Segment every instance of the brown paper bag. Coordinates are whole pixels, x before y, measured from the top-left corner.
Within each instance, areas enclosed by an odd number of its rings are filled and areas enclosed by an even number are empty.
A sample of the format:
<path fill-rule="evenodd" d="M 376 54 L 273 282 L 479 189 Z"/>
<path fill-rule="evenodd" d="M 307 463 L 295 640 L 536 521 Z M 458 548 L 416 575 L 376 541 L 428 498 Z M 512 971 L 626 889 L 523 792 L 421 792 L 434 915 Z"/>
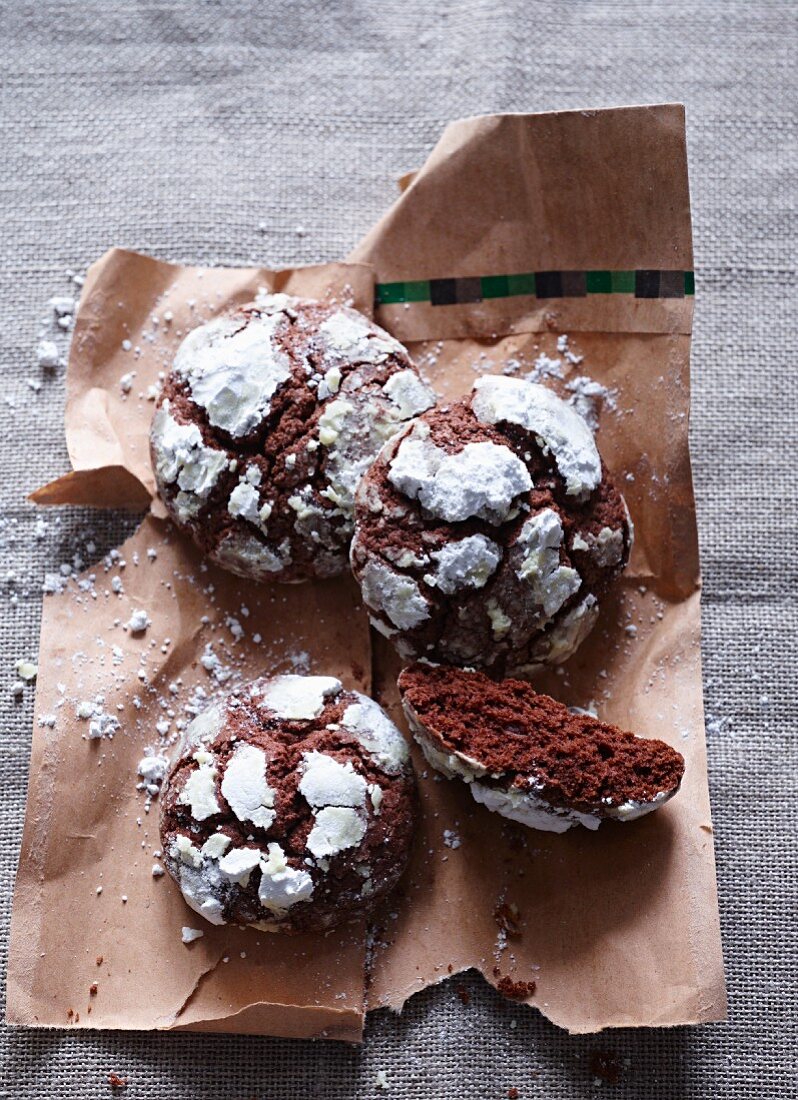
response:
<path fill-rule="evenodd" d="M 168 363 L 181 332 L 264 285 L 311 295 L 350 295 L 362 309 L 377 269 L 378 320 L 410 345 L 423 370 L 444 397 L 463 393 L 479 373 L 518 361 L 523 374 L 542 351 L 556 359 L 557 334 L 566 333 L 585 363 L 548 381 L 561 388 L 582 371 L 614 391 L 601 417 L 599 443 L 627 496 L 639 535 L 631 567 L 593 636 L 563 672 L 540 678 L 541 686 L 574 703 L 596 702 L 603 717 L 676 744 L 688 759 L 685 785 L 675 802 L 637 824 L 555 836 L 525 831 L 475 805 L 461 785 L 437 779 L 419 765 L 424 813 L 413 864 L 399 895 L 381 919 L 369 1005 L 400 1007 L 413 991 L 474 965 L 496 983 L 503 977 L 538 982 L 530 1003 L 570 1030 L 719 1019 L 724 1007 L 701 707 L 697 551 L 687 441 L 691 245 L 682 112 L 680 107 L 473 119 L 449 127 L 426 165 L 352 257 L 361 264 L 277 273 L 184 269 L 115 251 L 97 265 L 85 287 L 70 364 L 66 426 L 74 472 L 35 495 L 41 501 L 141 507 L 154 492 L 145 443 L 152 407 L 145 392 Z M 150 633 L 167 651 L 122 638 L 123 660 L 135 664 L 146 650 L 149 684 L 209 685 L 201 656 L 244 600 L 250 612 L 245 636 L 223 651 L 241 676 L 280 667 L 300 650 L 308 666 L 365 687 L 369 670 L 368 636 L 351 583 L 290 588 L 248 586 L 198 562 L 192 548 L 167 526 L 151 518 L 125 546 L 124 608 L 116 608 L 99 569 L 97 601 L 68 592 L 45 601 L 36 715 L 56 712 L 56 725 L 35 728 L 29 803 L 13 915 L 7 1015 L 16 1023 L 113 1027 L 165 1027 L 356 1038 L 362 1023 L 364 992 L 362 929 L 304 942 L 211 927 L 190 949 L 179 943 L 180 925 L 198 923 L 169 881 L 152 881 L 150 850 L 158 838 L 132 780 L 147 728 L 161 714 L 157 690 L 137 712 L 96 643 L 132 606 L 158 607 Z M 95 690 L 123 708 L 125 731 L 99 745 L 82 740 L 73 700 Z M 376 694 L 397 713 L 394 655 L 378 644 L 373 661 Z M 119 381 L 132 369 L 137 373 L 126 397 Z"/>
<path fill-rule="evenodd" d="M 567 398 L 576 379 L 588 376 L 606 389 L 597 437 L 604 457 L 626 495 L 638 536 L 629 568 L 590 639 L 564 669 L 538 677 L 538 686 L 571 704 L 596 704 L 600 715 L 636 732 L 663 738 L 685 754 L 687 766 L 683 790 L 669 806 L 630 828 L 616 824 L 554 835 L 524 830 L 475 805 L 464 784 L 431 774 L 418 753 L 425 830 L 409 880 L 408 897 L 377 955 L 369 1004 L 398 1007 L 417 989 L 465 967 L 478 967 L 493 984 L 535 981 L 537 991 L 527 999 L 557 1024 L 582 1033 L 615 1026 L 692 1023 L 723 1018 L 725 1008 L 702 714 L 698 553 L 688 447 L 689 349 L 692 315 L 692 252 L 683 109 L 673 106 L 470 119 L 450 125 L 420 172 L 404 178 L 401 196 L 350 257 L 376 268 L 378 321 L 404 341 L 434 387 L 446 398 L 461 396 L 486 371 L 539 375 Z M 375 669 L 375 684 L 399 719 L 395 685 L 399 662 L 381 643 Z"/>

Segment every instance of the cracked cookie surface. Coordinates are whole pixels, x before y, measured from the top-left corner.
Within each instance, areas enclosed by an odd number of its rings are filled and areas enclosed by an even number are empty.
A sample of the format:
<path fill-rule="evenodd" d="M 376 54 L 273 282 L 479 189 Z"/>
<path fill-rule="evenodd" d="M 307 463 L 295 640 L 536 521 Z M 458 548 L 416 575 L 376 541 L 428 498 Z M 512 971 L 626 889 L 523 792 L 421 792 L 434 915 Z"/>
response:
<path fill-rule="evenodd" d="M 354 494 L 360 478 L 383 444 L 411 417 L 434 405 L 434 397 L 418 376 L 403 346 L 355 309 L 276 294 L 263 294 L 252 304 L 219 317 L 190 332 L 177 351 L 172 370 L 166 378 L 151 427 L 150 450 L 158 491 L 175 523 L 190 534 L 210 560 L 234 573 L 257 580 L 295 581 L 345 572 L 353 522 Z"/>
<path fill-rule="evenodd" d="M 351 563 L 375 628 L 392 640 L 402 657 L 489 669 L 498 674 L 525 675 L 544 663 L 561 663 L 573 653 L 597 620 L 599 599 L 629 559 L 633 530 L 624 500 L 605 471 L 590 429 L 574 410 L 544 386 L 502 376 L 481 377 L 468 399 L 424 413 L 386 444 L 358 488 Z"/>
<path fill-rule="evenodd" d="M 161 795 L 161 841 L 166 865 L 190 907 L 214 924 L 237 923 L 278 931 L 321 931 L 366 915 L 395 886 L 407 862 L 415 815 L 415 784 L 406 741 L 379 706 L 368 697 L 346 689 L 334 677 L 285 675 L 257 681 L 199 715 L 186 731 Z"/>

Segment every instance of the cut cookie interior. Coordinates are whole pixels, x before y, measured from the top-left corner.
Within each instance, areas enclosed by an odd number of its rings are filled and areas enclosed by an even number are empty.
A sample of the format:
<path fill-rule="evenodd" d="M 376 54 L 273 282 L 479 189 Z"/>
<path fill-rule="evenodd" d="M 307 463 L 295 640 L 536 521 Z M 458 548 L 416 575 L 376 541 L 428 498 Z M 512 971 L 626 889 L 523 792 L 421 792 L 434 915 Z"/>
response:
<path fill-rule="evenodd" d="M 603 819 L 631 821 L 659 807 L 678 791 L 684 771 L 684 758 L 663 741 L 638 737 L 585 713 L 575 713 L 565 705 L 518 680 L 493 681 L 484 673 L 418 663 L 404 670 L 398 678 L 403 707 L 413 733 L 430 765 L 448 777 L 464 779 L 476 800 L 504 816 L 536 829 L 562 833 L 577 823 L 596 830 Z"/>

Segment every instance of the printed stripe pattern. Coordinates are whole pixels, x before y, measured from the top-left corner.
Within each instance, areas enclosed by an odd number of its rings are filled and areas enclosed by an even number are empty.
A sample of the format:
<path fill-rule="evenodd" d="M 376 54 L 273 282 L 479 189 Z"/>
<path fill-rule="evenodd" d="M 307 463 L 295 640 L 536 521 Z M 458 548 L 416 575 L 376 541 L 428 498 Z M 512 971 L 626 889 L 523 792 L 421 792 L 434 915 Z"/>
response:
<path fill-rule="evenodd" d="M 428 302 L 436 306 L 481 302 L 487 300 L 526 296 L 542 299 L 577 298 L 600 294 L 628 294 L 641 299 L 681 298 L 693 296 L 695 291 L 693 271 L 655 270 L 635 270 L 631 271 L 549 271 L 475 277 L 411 280 L 376 284 L 376 305 L 385 305 L 418 302 Z"/>

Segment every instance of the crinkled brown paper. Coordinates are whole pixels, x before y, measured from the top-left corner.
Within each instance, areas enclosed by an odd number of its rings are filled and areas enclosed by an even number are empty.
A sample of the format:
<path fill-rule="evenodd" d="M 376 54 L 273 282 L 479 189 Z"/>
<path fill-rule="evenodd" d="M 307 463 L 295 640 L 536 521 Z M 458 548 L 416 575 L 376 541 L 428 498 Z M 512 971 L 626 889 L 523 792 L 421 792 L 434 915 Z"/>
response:
<path fill-rule="evenodd" d="M 603 295 L 540 301 L 528 296 L 438 307 L 419 302 L 381 307 L 376 318 L 404 342 L 444 398 L 467 392 L 477 374 L 517 359 L 528 369 L 540 352 L 554 358 L 560 333 L 585 360 L 550 382 L 559 390 L 573 376 L 585 373 L 615 393 L 600 415 L 599 446 L 626 494 L 638 535 L 631 564 L 592 636 L 562 671 L 541 674 L 538 685 L 572 704 L 596 704 L 602 717 L 675 745 L 687 758 L 685 782 L 676 800 L 639 822 L 555 835 L 524 830 L 475 804 L 463 784 L 434 777 L 417 754 L 424 815 L 411 868 L 398 897 L 380 917 L 372 980 L 366 1003 L 364 929 L 292 939 L 206 925 L 186 907 L 170 880 L 150 877 L 158 806 L 146 816 L 133 774 L 169 681 L 215 686 L 199 659 L 207 643 L 241 675 L 298 666 L 340 675 L 349 685 L 372 688 L 400 722 L 395 686 L 398 661 L 381 638 L 370 643 L 356 591 L 350 580 L 292 587 L 248 585 L 201 563 L 192 548 L 161 518 L 152 515 L 124 547 L 124 595 L 110 595 L 109 575 L 95 568 L 97 599 L 71 591 L 45 599 L 36 713 L 57 713 L 56 727 L 34 729 L 29 800 L 13 913 L 7 1011 L 11 1022 L 29 1025 L 188 1029 L 358 1039 L 365 1006 L 400 1008 L 411 993 L 468 967 L 538 984 L 529 1001 L 557 1024 L 579 1033 L 615 1026 L 684 1024 L 723 1019 L 725 1007 L 702 713 L 698 554 L 687 436 L 692 300 Z M 547 271 L 692 269 L 692 252 L 682 107 L 669 106 L 469 119 L 449 125 L 421 172 L 404 179 L 402 195 L 351 256 L 352 264 L 279 272 L 184 269 L 116 250 L 94 265 L 83 295 L 69 367 L 67 435 L 74 472 L 36 494 L 37 501 L 144 507 L 154 493 L 145 440 L 153 405 L 140 396 L 168 364 L 181 332 L 262 286 L 350 299 L 366 309 L 377 282 Z M 87 742 L 73 701 L 99 691 L 121 707 L 122 728 L 112 741 Z M 144 637 L 121 628 L 133 607 L 145 607 L 154 621 Z M 494 914 L 501 903 L 517 907 L 519 928 L 506 937 Z M 179 941 L 181 925 L 203 926 L 205 935 L 188 949 Z M 124 398 L 118 378 L 135 369 L 134 389 Z M 231 614 L 246 627 L 237 642 L 226 622 Z M 152 692 L 133 678 L 141 658 Z M 121 350 L 125 338 L 142 349 L 138 359 Z M 168 333 L 161 317 L 168 307 L 175 315 Z M 120 666 L 110 654 L 113 643 L 125 652 Z"/>

